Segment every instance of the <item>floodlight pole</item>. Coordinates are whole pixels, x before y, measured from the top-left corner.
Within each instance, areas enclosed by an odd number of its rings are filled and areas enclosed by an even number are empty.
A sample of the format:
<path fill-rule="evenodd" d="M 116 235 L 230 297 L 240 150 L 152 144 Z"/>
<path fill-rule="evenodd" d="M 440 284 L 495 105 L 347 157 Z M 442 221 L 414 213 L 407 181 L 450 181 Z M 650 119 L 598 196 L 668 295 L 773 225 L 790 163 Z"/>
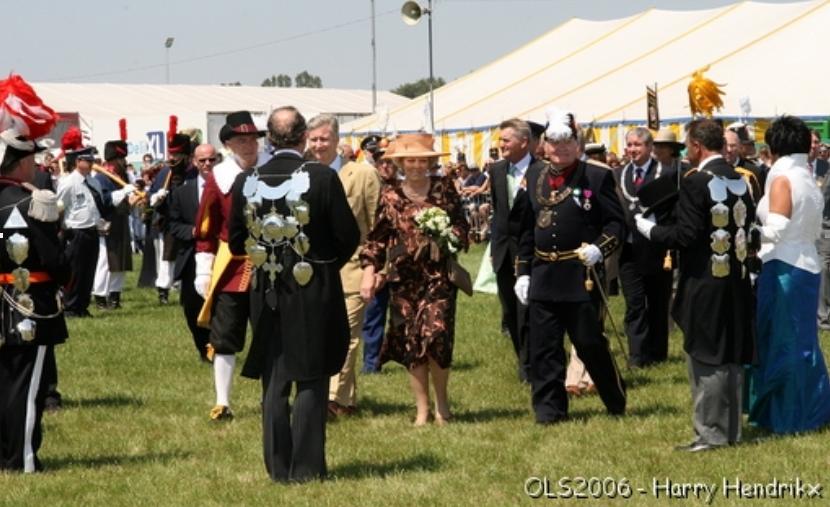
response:
<path fill-rule="evenodd" d="M 429 101 L 430 123 L 431 133 L 435 133 L 434 122 L 434 109 L 433 62 L 433 40 L 432 17 L 432 0 L 428 0 L 428 7 L 426 11 L 428 15 L 428 29 L 429 51 Z"/>
<path fill-rule="evenodd" d="M 166 66 L 165 64 L 166 70 L 166 83 L 170 85 L 170 49 L 172 46 L 174 41 L 174 37 L 168 37 L 165 41 L 165 50 Z"/>
<path fill-rule="evenodd" d="M 375 113 L 377 108 L 377 65 L 375 21 L 375 0 L 371 0 L 371 38 L 372 60 L 372 112 Z"/>

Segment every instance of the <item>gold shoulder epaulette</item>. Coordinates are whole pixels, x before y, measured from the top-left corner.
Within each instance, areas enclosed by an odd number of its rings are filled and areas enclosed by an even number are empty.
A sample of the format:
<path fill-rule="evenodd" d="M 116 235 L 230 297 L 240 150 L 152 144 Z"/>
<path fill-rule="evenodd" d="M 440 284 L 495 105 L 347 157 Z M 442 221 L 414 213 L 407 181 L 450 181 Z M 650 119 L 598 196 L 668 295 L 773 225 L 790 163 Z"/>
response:
<path fill-rule="evenodd" d="M 683 176 L 684 178 L 689 176 L 694 173 L 699 172 L 699 169 L 696 167 L 688 170 Z"/>

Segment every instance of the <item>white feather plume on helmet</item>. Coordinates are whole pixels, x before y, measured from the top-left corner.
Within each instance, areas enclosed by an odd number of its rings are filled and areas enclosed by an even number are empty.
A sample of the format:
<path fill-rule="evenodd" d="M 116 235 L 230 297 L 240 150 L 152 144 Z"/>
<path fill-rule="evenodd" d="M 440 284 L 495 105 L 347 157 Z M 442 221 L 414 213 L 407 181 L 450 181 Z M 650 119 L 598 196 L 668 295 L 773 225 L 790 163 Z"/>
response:
<path fill-rule="evenodd" d="M 556 142 L 577 138 L 577 129 L 575 119 L 573 114 L 554 107 L 546 110 L 546 115 L 548 123 L 545 133 L 546 139 Z"/>

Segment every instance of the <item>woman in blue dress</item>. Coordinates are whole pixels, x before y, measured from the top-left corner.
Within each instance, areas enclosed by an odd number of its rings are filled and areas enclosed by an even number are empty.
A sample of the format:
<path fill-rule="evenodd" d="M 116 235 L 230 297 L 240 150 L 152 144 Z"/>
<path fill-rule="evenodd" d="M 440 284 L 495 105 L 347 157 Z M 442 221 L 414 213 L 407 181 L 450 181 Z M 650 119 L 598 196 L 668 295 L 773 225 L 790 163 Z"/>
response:
<path fill-rule="evenodd" d="M 775 160 L 767 176 L 765 194 L 758 204 L 757 214 L 763 224 L 761 231 L 762 244 L 759 254 L 764 264 L 757 286 L 757 365 L 750 369 L 749 404 L 749 422 L 777 433 L 793 433 L 815 429 L 830 421 L 830 381 L 818 340 L 817 313 L 821 263 L 815 244 L 821 229 L 824 200 L 807 163 L 807 154 L 810 148 L 811 134 L 805 123 L 797 118 L 785 116 L 775 121 L 767 132 L 765 138 Z"/>

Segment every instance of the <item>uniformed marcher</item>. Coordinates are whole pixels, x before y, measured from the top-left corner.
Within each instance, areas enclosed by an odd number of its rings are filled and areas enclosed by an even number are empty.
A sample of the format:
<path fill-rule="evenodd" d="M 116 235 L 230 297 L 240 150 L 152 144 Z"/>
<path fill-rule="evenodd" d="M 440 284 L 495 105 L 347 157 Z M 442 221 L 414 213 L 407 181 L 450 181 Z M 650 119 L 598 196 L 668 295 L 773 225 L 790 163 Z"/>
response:
<path fill-rule="evenodd" d="M 168 132 L 168 165 L 162 168 L 154 180 L 148 193 L 152 216 L 151 225 L 148 229 L 146 241 L 152 241 L 154 245 L 156 272 L 155 286 L 157 290 L 160 304 L 165 304 L 169 303 L 169 291 L 173 283 L 173 272 L 176 255 L 175 241 L 168 228 L 169 203 L 167 196 L 187 179 L 196 177 L 198 171 L 190 165 L 191 151 L 191 141 L 188 135 L 176 133 L 171 119 L 171 132 Z"/>
<path fill-rule="evenodd" d="M 195 222 L 195 265 L 194 290 L 205 299 L 197 320 L 199 326 L 210 329 L 208 356 L 213 362 L 216 402 L 209 415 L 211 420 L 228 420 L 233 418 L 230 401 L 236 354 L 243 351 L 249 317 L 249 286 L 251 279 L 251 262 L 244 256 L 232 256 L 228 247 L 228 225 L 231 209 L 231 188 L 237 175 L 268 160 L 267 155 L 260 157 L 258 139 L 266 134 L 254 124 L 250 111 L 238 111 L 227 115 L 225 124 L 220 131 L 220 141 L 231 151 L 231 155 L 218 165 L 207 175 Z"/>
<path fill-rule="evenodd" d="M 41 419 L 44 407 L 45 386 L 40 382 L 47 347 L 66 341 L 67 334 L 59 293 L 59 286 L 65 282 L 70 270 L 60 246 L 58 201 L 54 193 L 48 190 L 39 190 L 32 184 L 35 174 L 34 153 L 44 149 L 23 135 L 14 127 L 0 133 L 0 220 L 5 246 L 0 251 L 0 377 L 0 469 L 31 473 L 43 469 L 37 455 L 42 441 Z M 53 126 L 57 118 L 55 114 L 48 127 Z"/>
<path fill-rule="evenodd" d="M 614 177 L 609 170 L 579 161 L 578 128 L 571 113 L 552 112 L 546 134 L 547 151 L 551 164 L 526 174 L 527 191 L 522 198 L 530 200 L 522 221 L 517 264 L 516 294 L 521 303 L 529 305 L 529 327 L 528 348 L 533 407 L 537 423 L 550 424 L 566 420 L 568 415 L 568 397 L 565 389 L 566 361 L 563 341 L 566 331 L 596 386 L 597 390 L 609 413 L 619 415 L 625 413 L 626 399 L 625 386 L 612 357 L 601 326 L 601 298 L 597 285 L 602 283 L 603 259 L 619 247 L 624 230 L 623 213 L 615 191 Z"/>
<path fill-rule="evenodd" d="M 268 126 L 270 142 L 277 150 L 270 162 L 261 167 L 246 170 L 237 177 L 234 185 L 229 237 L 230 250 L 235 255 L 248 255 L 255 268 L 251 284 L 251 316 L 253 338 L 242 375 L 263 379 L 263 432 L 265 465 L 272 480 L 283 482 L 308 480 L 326 477 L 325 444 L 329 380 L 344 364 L 350 335 L 339 269 L 348 261 L 358 245 L 360 233 L 337 173 L 320 163 L 303 160 L 307 131 L 305 119 L 294 107 L 280 107 L 271 114 Z M 297 389 L 290 406 L 289 396 Z"/>
<path fill-rule="evenodd" d="M 122 185 L 116 181 L 126 182 L 130 180 L 126 171 L 127 142 L 120 140 L 106 142 L 104 150 L 105 167 L 100 168 L 109 173 L 96 172 L 95 177 L 102 190 L 103 202 L 112 204 L 105 218 L 109 225 L 99 233 L 99 254 L 93 286 L 93 293 L 98 309 L 117 309 L 121 307 L 121 296 L 127 271 L 132 271 L 132 251 L 129 218 L 132 204 L 136 203 L 135 188 L 130 184 Z"/>
<path fill-rule="evenodd" d="M 751 255 L 750 227 L 755 217 L 755 207 L 749 185 L 721 154 L 724 146 L 723 128 L 713 120 L 695 120 L 689 124 L 686 140 L 687 156 L 696 168 L 689 171 L 682 181 L 675 211 L 676 224 L 664 226 L 638 214 L 635 224 L 642 235 L 651 240 L 679 250 L 680 277 L 672 315 L 684 334 L 684 349 L 688 355 L 688 372 L 692 389 L 694 440 L 678 450 L 698 452 L 736 443 L 741 439 L 743 365 L 752 362 L 754 343 L 753 301 L 747 260 Z"/>
<path fill-rule="evenodd" d="M 71 172 L 59 179 L 57 197 L 63 204 L 63 234 L 66 245 L 65 252 L 71 267 L 71 274 L 64 290 L 64 302 L 66 317 L 92 317 L 88 310 L 99 252 L 99 231 L 107 225 L 102 216 L 107 212 L 100 185 L 91 175 L 92 167 L 97 152 L 95 148 L 83 146 L 81 132 L 77 127 L 73 127 L 63 136 L 62 143 L 66 158 L 67 170 Z"/>

